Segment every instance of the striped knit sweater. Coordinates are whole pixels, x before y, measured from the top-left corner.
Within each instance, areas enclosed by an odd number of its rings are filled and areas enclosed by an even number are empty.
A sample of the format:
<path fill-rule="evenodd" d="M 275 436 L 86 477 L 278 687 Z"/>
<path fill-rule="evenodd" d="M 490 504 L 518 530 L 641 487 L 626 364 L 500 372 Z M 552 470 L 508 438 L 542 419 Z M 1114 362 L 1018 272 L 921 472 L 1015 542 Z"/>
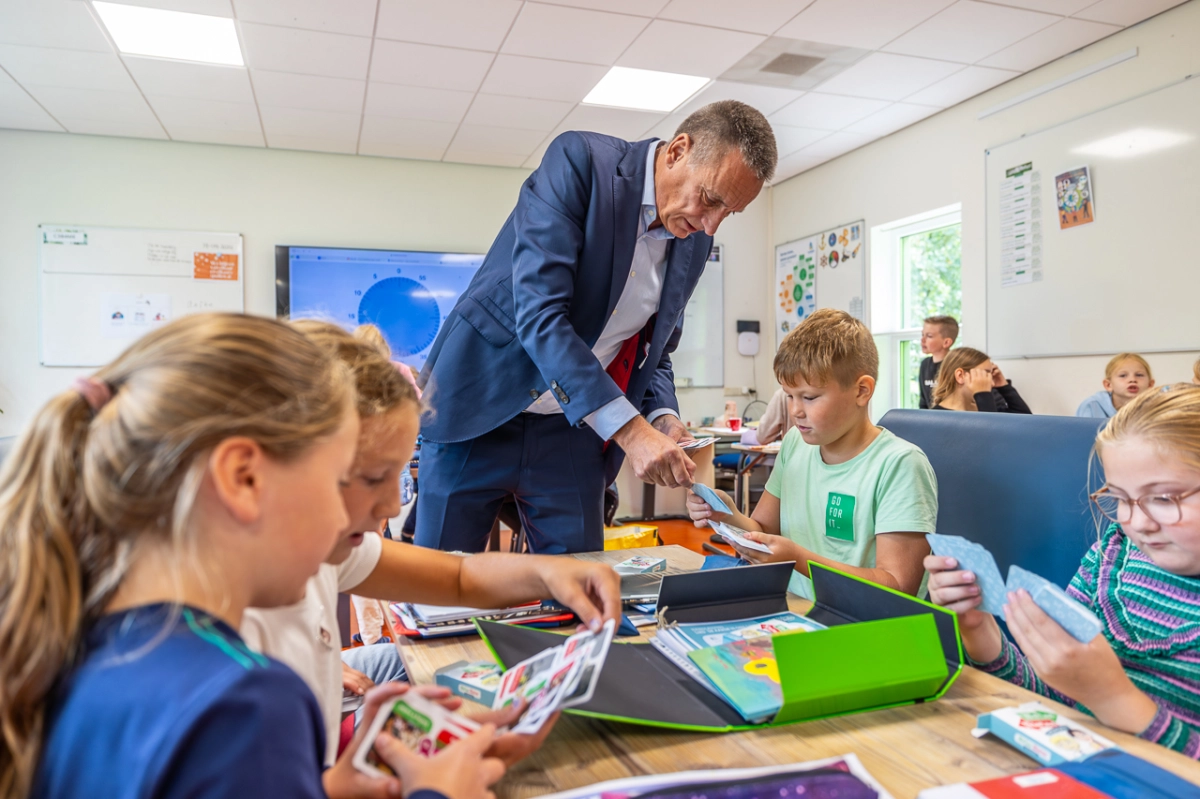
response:
<path fill-rule="evenodd" d="M 1085 556 L 1066 593 L 1090 608 L 1104 623 L 1104 634 L 1134 684 L 1158 704 L 1158 712 L 1141 737 L 1200 760 L 1200 577 L 1180 577 L 1157 566 L 1125 536 L 1118 525 L 1113 524 Z M 995 676 L 1084 711 L 1088 709 L 1045 684 L 1036 674 L 1021 651 L 1005 637 L 1000 657 L 988 664 L 971 663 Z"/>

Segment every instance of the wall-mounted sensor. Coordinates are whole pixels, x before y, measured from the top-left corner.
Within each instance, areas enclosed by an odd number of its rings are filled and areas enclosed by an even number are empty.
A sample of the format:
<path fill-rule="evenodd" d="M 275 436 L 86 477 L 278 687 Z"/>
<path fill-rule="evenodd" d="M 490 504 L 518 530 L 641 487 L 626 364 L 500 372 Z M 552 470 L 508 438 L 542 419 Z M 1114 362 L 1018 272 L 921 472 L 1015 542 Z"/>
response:
<path fill-rule="evenodd" d="M 738 336 L 738 351 L 740 355 L 751 357 L 756 356 L 759 351 L 759 342 L 760 322 L 751 320 L 737 320 L 736 325 Z"/>

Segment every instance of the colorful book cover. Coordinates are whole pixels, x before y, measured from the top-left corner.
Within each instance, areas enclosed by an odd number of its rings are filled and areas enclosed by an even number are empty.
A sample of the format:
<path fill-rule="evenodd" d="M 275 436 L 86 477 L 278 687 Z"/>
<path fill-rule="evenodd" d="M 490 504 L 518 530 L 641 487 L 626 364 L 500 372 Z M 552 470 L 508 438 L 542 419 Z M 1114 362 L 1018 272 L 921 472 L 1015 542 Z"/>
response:
<path fill-rule="evenodd" d="M 779 633 L 798 631 L 812 631 L 824 629 L 824 625 L 790 612 L 783 612 L 766 616 L 715 623 L 696 623 L 680 624 L 672 628 L 695 649 L 712 647 L 736 641 L 766 638 Z"/>
<path fill-rule="evenodd" d="M 775 659 L 772 640 L 769 635 L 732 641 L 722 645 L 689 652 L 688 656 L 721 692 L 729 703 L 749 722 L 754 723 L 774 716 L 782 707 L 782 692 L 777 664 Z"/>

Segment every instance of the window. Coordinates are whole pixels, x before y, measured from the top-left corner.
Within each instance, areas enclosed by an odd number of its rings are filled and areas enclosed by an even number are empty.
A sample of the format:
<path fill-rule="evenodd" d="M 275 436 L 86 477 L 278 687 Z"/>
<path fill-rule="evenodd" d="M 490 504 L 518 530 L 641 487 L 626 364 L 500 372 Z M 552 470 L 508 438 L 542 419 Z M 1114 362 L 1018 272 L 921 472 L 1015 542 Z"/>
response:
<path fill-rule="evenodd" d="M 919 365 L 925 356 L 919 347 L 923 320 L 929 316 L 943 314 L 954 316 L 962 325 L 961 272 L 961 206 L 954 206 L 872 228 L 872 295 L 872 323 L 881 357 L 880 378 L 876 393 L 877 416 L 892 408 L 917 408 L 919 403 Z"/>

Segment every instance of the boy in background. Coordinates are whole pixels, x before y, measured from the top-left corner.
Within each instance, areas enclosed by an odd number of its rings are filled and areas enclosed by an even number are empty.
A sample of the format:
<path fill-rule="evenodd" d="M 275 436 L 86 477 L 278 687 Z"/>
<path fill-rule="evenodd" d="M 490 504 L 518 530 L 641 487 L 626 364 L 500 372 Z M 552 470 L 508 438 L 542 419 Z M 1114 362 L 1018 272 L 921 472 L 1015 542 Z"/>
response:
<path fill-rule="evenodd" d="M 1155 385 L 1150 366 L 1143 356 L 1137 353 L 1118 353 L 1106 364 L 1105 377 L 1102 382 L 1103 390 L 1085 399 L 1078 408 L 1075 415 L 1079 417 L 1098 418 L 1111 418 L 1121 408 L 1139 395 Z"/>
<path fill-rule="evenodd" d="M 934 315 L 924 320 L 920 344 L 922 352 L 928 356 L 920 362 L 919 371 L 920 399 L 918 408 L 927 409 L 933 408 L 932 395 L 941 362 L 953 346 L 959 334 L 959 324 L 954 317 L 946 315 Z"/>
<path fill-rule="evenodd" d="M 878 355 L 872 336 L 864 324 L 843 311 L 822 308 L 785 336 L 774 361 L 775 374 L 790 399 L 789 411 L 796 426 L 785 437 L 766 488 L 751 517 L 739 513 L 719 514 L 692 492 L 687 493 L 687 511 L 698 527 L 714 518 L 748 531 L 746 537 L 770 547 L 770 554 L 738 549 L 741 556 L 755 563 L 796 561 L 789 591 L 813 599 L 809 562 L 821 563 L 916 596 L 924 584 L 923 558 L 930 551 L 924 535 L 935 530 L 937 511 L 936 475 L 920 448 L 871 423 L 868 411 L 878 375 Z M 721 495 L 730 508 L 735 503 Z"/>

